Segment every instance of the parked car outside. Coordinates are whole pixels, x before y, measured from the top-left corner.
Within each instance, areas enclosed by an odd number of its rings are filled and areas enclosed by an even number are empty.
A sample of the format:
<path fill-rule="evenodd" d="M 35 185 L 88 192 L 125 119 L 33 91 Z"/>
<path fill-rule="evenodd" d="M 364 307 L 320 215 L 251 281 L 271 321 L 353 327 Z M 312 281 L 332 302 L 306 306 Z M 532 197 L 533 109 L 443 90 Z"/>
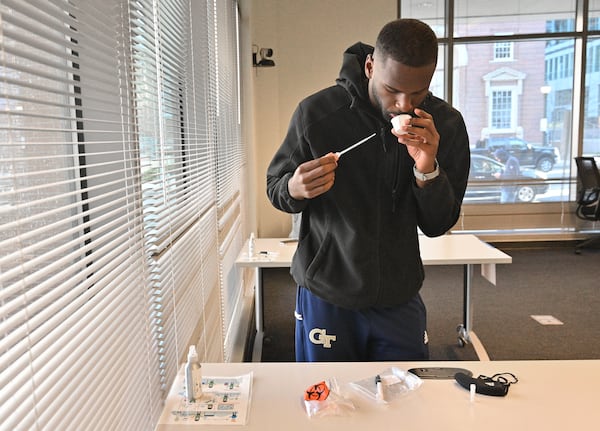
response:
<path fill-rule="evenodd" d="M 499 202 L 502 188 L 507 182 L 496 178 L 494 174 L 502 171 L 504 167 L 502 163 L 492 158 L 475 154 L 471 154 L 471 160 L 468 185 L 465 196 L 465 202 Z M 517 202 L 521 202 L 525 203 L 533 201 L 537 195 L 545 194 L 548 190 L 548 185 L 545 181 L 546 177 L 544 173 L 530 168 L 522 168 L 520 177 L 510 181 L 517 186 Z"/>
<path fill-rule="evenodd" d="M 520 166 L 533 167 L 547 173 L 552 170 L 557 160 L 557 155 L 553 147 L 536 145 L 527 142 L 519 138 L 513 137 L 494 137 L 478 141 L 476 147 L 471 150 L 471 154 L 477 154 L 485 156 L 492 157 L 494 152 L 499 149 L 504 149 L 519 160 Z"/>

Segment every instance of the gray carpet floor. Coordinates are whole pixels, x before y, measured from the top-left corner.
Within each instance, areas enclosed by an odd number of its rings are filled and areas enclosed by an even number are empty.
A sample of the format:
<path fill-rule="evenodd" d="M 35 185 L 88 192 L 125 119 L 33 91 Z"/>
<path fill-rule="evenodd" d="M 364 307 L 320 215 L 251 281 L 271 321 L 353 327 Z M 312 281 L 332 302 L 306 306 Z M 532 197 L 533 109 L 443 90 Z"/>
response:
<path fill-rule="evenodd" d="M 478 275 L 479 265 L 475 269 L 473 284 L 473 328 L 492 360 L 563 359 L 600 359 L 600 249 L 583 249 L 580 255 L 574 254 L 574 245 L 562 243 L 558 245 L 535 246 L 495 244 L 513 257 L 513 264 L 497 265 L 497 285 L 493 286 Z M 428 331 L 431 360 L 477 360 L 471 345 L 458 346 L 456 327 L 462 320 L 462 266 L 427 266 L 425 283 L 421 292 L 428 311 Z M 262 361 L 294 362 L 294 316 L 295 286 L 287 268 L 266 269 L 263 274 L 266 341 L 263 345 Z M 543 325 L 533 319 L 531 315 L 552 316 L 560 321 L 562 325 Z"/>

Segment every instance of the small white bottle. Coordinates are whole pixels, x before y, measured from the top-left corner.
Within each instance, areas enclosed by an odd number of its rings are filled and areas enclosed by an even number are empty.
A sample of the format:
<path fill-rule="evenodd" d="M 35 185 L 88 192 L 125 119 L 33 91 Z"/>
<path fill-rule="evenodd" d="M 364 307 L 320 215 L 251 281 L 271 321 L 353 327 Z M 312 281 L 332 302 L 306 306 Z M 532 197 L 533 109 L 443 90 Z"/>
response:
<path fill-rule="evenodd" d="M 202 397 L 202 379 L 201 366 L 199 362 L 195 346 L 191 345 L 189 349 L 187 361 L 185 367 L 185 387 L 186 397 L 189 402 L 198 402 Z"/>
<path fill-rule="evenodd" d="M 250 235 L 249 241 L 248 244 L 248 257 L 251 258 L 254 256 L 254 247 L 255 239 L 253 231 Z"/>

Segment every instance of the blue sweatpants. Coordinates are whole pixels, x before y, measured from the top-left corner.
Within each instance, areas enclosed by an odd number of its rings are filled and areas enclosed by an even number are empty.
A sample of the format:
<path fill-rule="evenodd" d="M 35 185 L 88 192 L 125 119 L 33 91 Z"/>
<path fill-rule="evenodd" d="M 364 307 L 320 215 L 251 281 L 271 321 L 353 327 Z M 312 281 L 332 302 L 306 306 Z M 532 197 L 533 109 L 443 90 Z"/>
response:
<path fill-rule="evenodd" d="M 407 303 L 391 307 L 373 307 L 357 310 L 348 310 L 329 303 L 312 294 L 309 290 L 300 286 L 297 292 L 295 316 L 296 316 L 295 343 L 296 362 L 335 361 L 382 361 L 427 360 L 429 356 L 426 328 L 426 309 L 419 293 Z"/>

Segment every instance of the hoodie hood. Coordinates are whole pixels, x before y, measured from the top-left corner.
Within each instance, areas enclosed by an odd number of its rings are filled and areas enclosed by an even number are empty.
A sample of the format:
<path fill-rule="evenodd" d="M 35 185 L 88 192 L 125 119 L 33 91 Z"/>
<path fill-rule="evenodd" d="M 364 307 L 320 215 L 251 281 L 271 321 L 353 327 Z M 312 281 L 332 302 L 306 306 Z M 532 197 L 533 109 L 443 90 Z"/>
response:
<path fill-rule="evenodd" d="M 372 54 L 375 49 L 371 46 L 361 42 L 357 42 L 346 50 L 343 54 L 343 61 L 339 76 L 336 80 L 336 83 L 344 88 L 351 94 L 353 101 L 353 105 L 359 100 L 369 100 L 368 91 L 368 79 L 364 72 L 364 66 L 368 54 Z"/>

